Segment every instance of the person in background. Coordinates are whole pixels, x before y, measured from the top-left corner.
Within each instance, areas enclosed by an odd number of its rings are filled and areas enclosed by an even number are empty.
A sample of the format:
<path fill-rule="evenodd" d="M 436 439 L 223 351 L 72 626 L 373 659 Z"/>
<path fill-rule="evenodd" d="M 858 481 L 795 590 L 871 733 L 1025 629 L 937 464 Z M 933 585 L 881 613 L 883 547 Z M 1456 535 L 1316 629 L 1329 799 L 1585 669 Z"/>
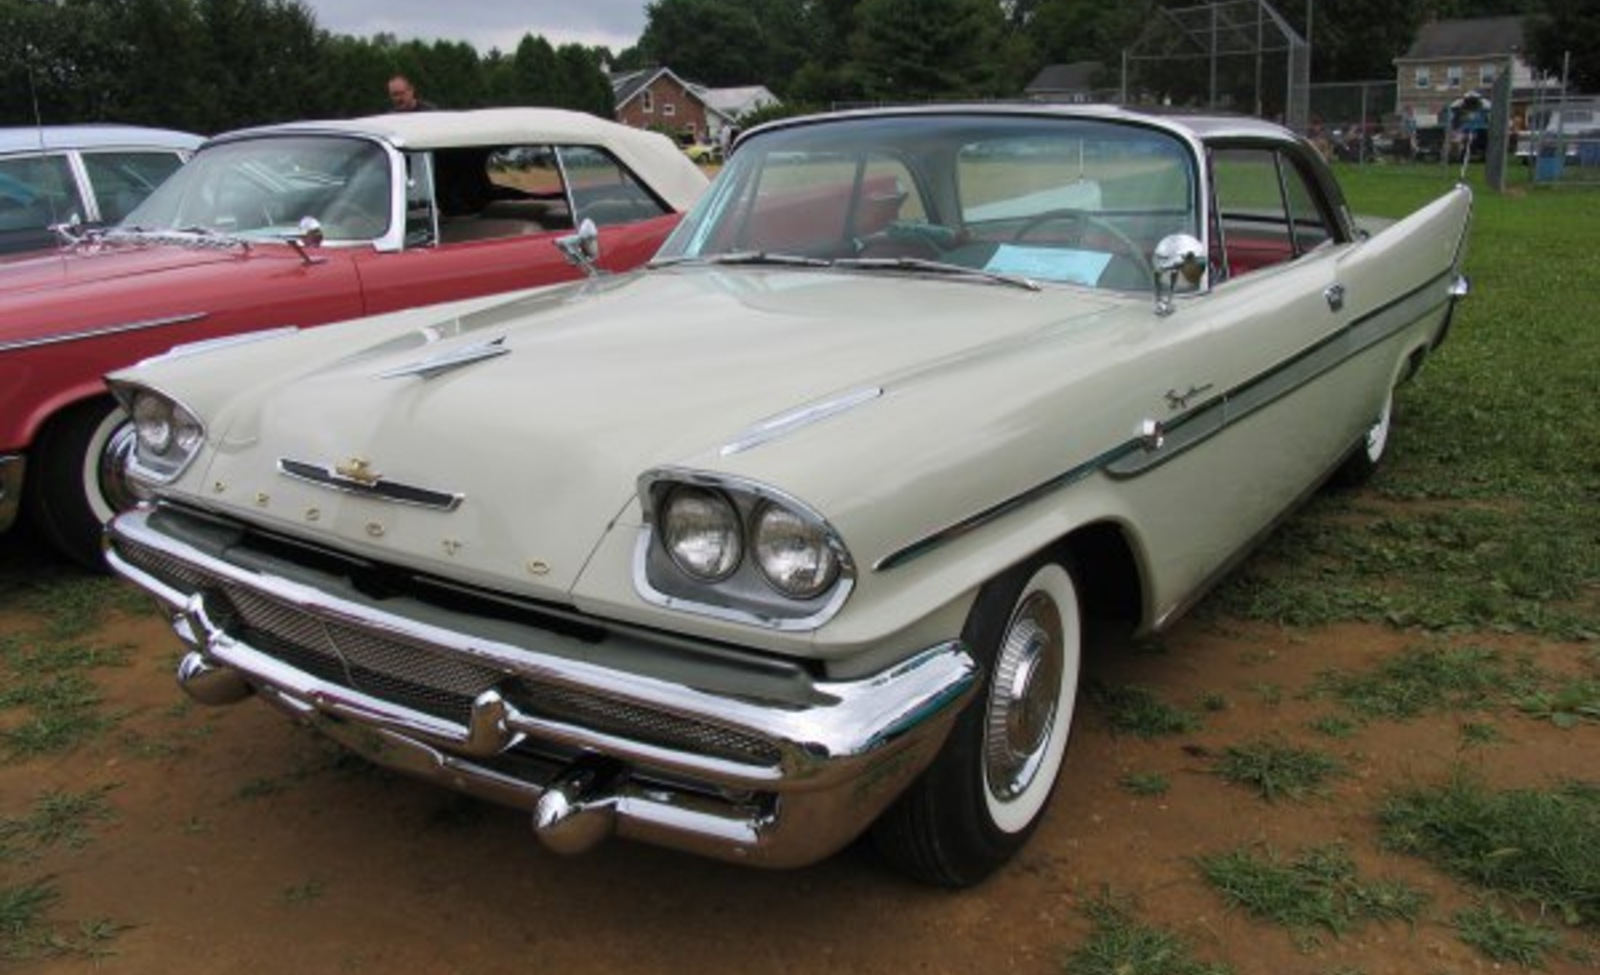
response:
<path fill-rule="evenodd" d="M 1413 106 L 1407 106 L 1401 120 L 1403 134 L 1405 141 L 1404 153 L 1409 161 L 1415 161 L 1417 154 L 1418 125 Z"/>
<path fill-rule="evenodd" d="M 387 90 L 391 105 L 391 111 L 398 112 L 433 111 L 437 110 L 437 106 L 417 96 L 414 85 L 404 74 L 397 74 L 388 79 Z"/>

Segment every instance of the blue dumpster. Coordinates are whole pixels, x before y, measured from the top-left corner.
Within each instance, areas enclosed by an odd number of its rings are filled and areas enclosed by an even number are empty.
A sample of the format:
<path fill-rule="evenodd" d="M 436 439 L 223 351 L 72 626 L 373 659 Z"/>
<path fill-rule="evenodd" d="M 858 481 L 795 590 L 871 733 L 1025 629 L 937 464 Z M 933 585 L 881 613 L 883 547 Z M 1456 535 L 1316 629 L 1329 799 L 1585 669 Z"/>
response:
<path fill-rule="evenodd" d="M 1536 182 L 1554 182 L 1560 180 L 1563 172 L 1565 160 L 1559 145 L 1551 144 L 1540 145 L 1535 164 L 1534 178 Z"/>

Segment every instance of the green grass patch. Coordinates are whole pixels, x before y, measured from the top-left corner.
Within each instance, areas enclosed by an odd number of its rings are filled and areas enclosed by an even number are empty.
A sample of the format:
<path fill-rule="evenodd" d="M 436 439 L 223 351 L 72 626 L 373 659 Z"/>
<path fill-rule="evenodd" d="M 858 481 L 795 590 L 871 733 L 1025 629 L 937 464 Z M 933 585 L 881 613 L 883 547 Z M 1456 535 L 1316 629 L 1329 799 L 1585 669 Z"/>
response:
<path fill-rule="evenodd" d="M 12 720 L 0 737 L 0 753 L 13 760 L 36 755 L 66 751 L 109 727 L 115 720 L 100 710 L 101 695 L 88 673 L 96 668 L 125 665 L 129 651 L 124 647 L 108 647 L 83 642 L 75 637 L 58 637 L 26 633 L 0 636 L 0 711 L 22 711 L 22 717 Z"/>
<path fill-rule="evenodd" d="M 1423 893 L 1401 882 L 1392 880 L 1363 881 L 1347 849 L 1336 844 L 1308 849 L 1287 860 L 1269 851 L 1260 855 L 1244 849 L 1197 858 L 1204 880 L 1223 895 L 1231 906 L 1244 909 L 1254 917 L 1287 927 L 1300 939 L 1310 938 L 1318 929 L 1338 935 L 1370 921 L 1399 920 L 1414 923 L 1427 899 Z"/>
<path fill-rule="evenodd" d="M 1446 871 L 1485 890 L 1499 893 L 1561 916 L 1567 923 L 1600 931 L 1600 786 L 1578 782 L 1546 790 L 1495 790 L 1462 774 L 1442 785 L 1401 791 L 1386 799 L 1380 813 L 1384 841 L 1391 848 L 1423 857 Z"/>
<path fill-rule="evenodd" d="M 103 576 L 84 575 L 80 570 L 66 567 L 25 572 L 8 566 L 0 576 L 6 585 L 0 586 L 0 610 L 13 610 L 38 616 L 45 621 L 48 636 L 59 641 L 83 635 L 101 625 L 112 611 L 138 615 L 154 612 L 149 596 L 120 580 Z"/>
<path fill-rule="evenodd" d="M 1170 782 L 1167 777 L 1159 773 L 1131 773 L 1120 778 L 1119 783 L 1124 790 L 1134 795 L 1149 797 L 1164 795 L 1170 790 Z"/>
<path fill-rule="evenodd" d="M 1520 709 L 1528 715 L 1547 720 L 1559 727 L 1569 729 L 1584 723 L 1600 723 L 1600 679 L 1586 679 L 1562 684 L 1557 687 L 1534 690 L 1522 696 L 1517 702 Z"/>
<path fill-rule="evenodd" d="M 1527 923 L 1488 903 L 1457 911 L 1452 918 L 1452 924 L 1459 938 L 1495 962 L 1516 964 L 1526 968 L 1543 968 L 1546 956 L 1561 943 L 1557 932 L 1543 925 Z"/>
<path fill-rule="evenodd" d="M 60 889 L 51 880 L 38 880 L 21 884 L 0 887 L 0 944 L 0 957 L 16 960 L 32 957 L 49 939 L 49 929 L 46 919 L 49 910 L 60 898 Z"/>
<path fill-rule="evenodd" d="M 1229 975 L 1233 970 L 1224 964 L 1203 962 L 1195 958 L 1189 945 L 1175 933 L 1137 921 L 1130 907 L 1103 897 L 1088 903 L 1083 910 L 1093 923 L 1093 929 L 1088 939 L 1068 955 L 1063 966 L 1066 975 Z"/>
<path fill-rule="evenodd" d="M 1229 782 L 1254 789 L 1266 801 L 1275 802 L 1281 799 L 1303 800 L 1319 793 L 1328 780 L 1344 773 L 1343 763 L 1322 752 L 1301 748 L 1277 741 L 1261 739 L 1240 746 L 1230 746 L 1215 761 L 1213 770 Z"/>
<path fill-rule="evenodd" d="M 1320 676 L 1312 693 L 1329 696 L 1363 719 L 1404 719 L 1435 711 L 1480 709 L 1491 704 L 1512 679 L 1512 669 L 1495 650 L 1472 647 L 1411 647 L 1393 656 L 1372 670 L 1358 673 L 1329 672 Z"/>
<path fill-rule="evenodd" d="M 1311 729 L 1330 738 L 1345 739 L 1353 736 L 1360 726 L 1357 722 L 1350 718 L 1340 715 L 1327 715 L 1312 720 L 1307 724 Z"/>
<path fill-rule="evenodd" d="M 75 849 L 85 847 L 91 839 L 90 828 L 93 823 L 109 820 L 114 816 L 107 796 L 115 786 L 108 785 L 77 793 L 58 791 L 45 792 L 36 799 L 29 814 L 20 818 L 0 817 L 0 860 L 24 858 L 45 847 L 60 845 Z"/>
<path fill-rule="evenodd" d="M 1163 701 L 1152 691 L 1144 687 L 1092 681 L 1087 686 L 1088 699 L 1101 711 L 1114 733 L 1131 735 L 1147 739 L 1190 732 L 1199 729 L 1201 722 L 1195 713 Z"/>

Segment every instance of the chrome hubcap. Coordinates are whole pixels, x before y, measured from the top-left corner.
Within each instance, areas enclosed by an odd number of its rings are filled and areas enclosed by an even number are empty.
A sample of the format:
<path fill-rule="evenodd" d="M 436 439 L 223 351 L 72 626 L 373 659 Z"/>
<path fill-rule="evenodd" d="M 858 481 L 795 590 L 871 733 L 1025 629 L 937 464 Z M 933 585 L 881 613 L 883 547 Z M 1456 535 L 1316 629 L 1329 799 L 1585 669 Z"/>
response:
<path fill-rule="evenodd" d="M 1055 604 L 1044 592 L 1032 592 L 1017 610 L 1003 642 L 996 665 L 989 703 L 985 755 L 985 774 L 991 793 L 1003 800 L 1017 797 L 1032 784 L 1047 751 L 1055 724 L 1063 674 L 1061 617 Z"/>

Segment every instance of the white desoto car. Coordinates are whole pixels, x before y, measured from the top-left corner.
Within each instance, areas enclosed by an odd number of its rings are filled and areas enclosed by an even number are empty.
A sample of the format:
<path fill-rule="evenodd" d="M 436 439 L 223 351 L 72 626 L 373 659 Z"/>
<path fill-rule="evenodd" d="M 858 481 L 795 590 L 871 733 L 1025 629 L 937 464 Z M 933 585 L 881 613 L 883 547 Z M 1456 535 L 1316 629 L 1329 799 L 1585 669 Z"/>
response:
<path fill-rule="evenodd" d="M 145 363 L 111 379 L 139 430 L 133 470 L 155 499 L 111 524 L 110 563 L 167 605 L 188 652 L 178 680 L 198 701 L 226 704 L 253 693 L 381 764 L 531 812 L 536 833 L 551 849 L 577 853 L 613 834 L 744 863 L 787 868 L 825 858 L 869 829 L 894 865 L 932 884 L 972 884 L 1008 860 L 1045 816 L 1071 730 L 1084 634 L 1092 624 L 1159 632 L 1324 478 L 1366 475 L 1384 456 L 1394 391 L 1444 338 L 1457 297 L 1472 195 L 1459 186 L 1402 221 L 1357 224 L 1324 163 L 1304 140 L 1255 119 L 991 105 L 888 110 L 781 121 L 752 131 L 647 269 L 504 297 L 412 311 Z M 562 241 L 574 261 L 594 261 L 591 234 Z"/>

